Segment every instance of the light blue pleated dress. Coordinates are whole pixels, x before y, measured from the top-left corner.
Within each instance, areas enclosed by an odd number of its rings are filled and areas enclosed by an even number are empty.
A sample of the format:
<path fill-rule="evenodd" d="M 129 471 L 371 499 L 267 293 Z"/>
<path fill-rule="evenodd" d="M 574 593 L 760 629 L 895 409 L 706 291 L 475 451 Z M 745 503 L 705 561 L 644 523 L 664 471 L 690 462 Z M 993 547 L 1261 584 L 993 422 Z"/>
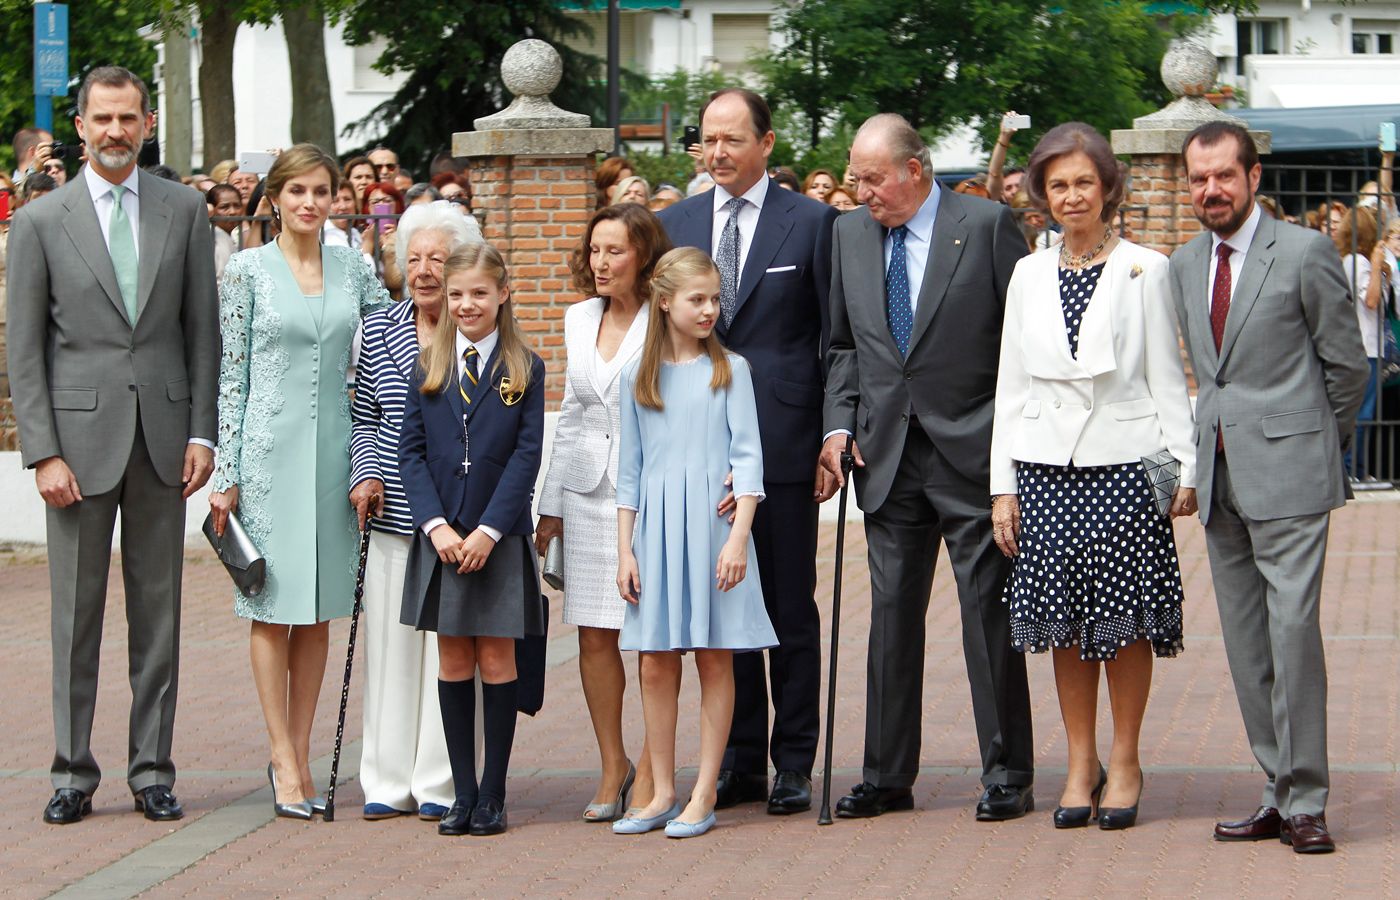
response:
<path fill-rule="evenodd" d="M 619 639 L 620 649 L 646 652 L 703 649 L 757 650 L 777 646 L 777 638 L 765 609 L 752 537 L 749 541 L 746 578 L 726 593 L 715 588 L 717 557 L 732 528 L 715 510 L 728 489 L 724 480 L 732 470 L 734 494 L 763 496 L 762 456 L 751 372 L 742 357 L 729 354 L 733 376 L 728 389 L 711 390 L 712 364 L 707 355 L 681 364 L 664 364 L 659 378 L 664 410 L 645 408 L 635 400 L 636 361 L 624 370 L 620 392 L 621 426 L 617 491 L 617 506 L 638 510 L 633 545 L 641 576 L 640 602 L 628 605 Z"/>

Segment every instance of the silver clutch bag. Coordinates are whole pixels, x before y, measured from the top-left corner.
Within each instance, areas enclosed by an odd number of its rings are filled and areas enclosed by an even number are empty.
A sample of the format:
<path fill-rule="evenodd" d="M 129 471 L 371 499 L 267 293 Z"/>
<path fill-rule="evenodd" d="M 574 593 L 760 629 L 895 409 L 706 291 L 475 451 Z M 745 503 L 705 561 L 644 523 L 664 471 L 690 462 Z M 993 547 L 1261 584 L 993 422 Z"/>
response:
<path fill-rule="evenodd" d="M 1153 500 L 1160 515 L 1164 517 L 1169 515 L 1175 493 L 1180 485 L 1180 463 L 1165 449 L 1141 458 L 1142 465 L 1153 496 Z"/>
<path fill-rule="evenodd" d="M 548 542 L 541 576 L 553 588 L 557 590 L 564 590 L 564 560 L 561 536 L 555 536 Z"/>
<path fill-rule="evenodd" d="M 212 510 L 203 523 L 202 530 L 237 587 L 247 597 L 257 596 L 265 586 L 266 563 L 262 555 L 241 525 L 236 515 L 230 513 L 222 538 L 215 533 Z"/>

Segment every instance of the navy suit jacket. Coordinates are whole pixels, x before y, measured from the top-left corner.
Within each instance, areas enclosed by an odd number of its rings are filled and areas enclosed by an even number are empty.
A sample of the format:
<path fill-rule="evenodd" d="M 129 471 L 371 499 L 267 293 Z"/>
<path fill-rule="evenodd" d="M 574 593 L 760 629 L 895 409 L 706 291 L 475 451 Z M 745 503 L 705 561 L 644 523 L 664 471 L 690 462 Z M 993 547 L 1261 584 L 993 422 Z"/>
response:
<path fill-rule="evenodd" d="M 493 371 L 499 353 L 494 350 L 482 371 L 492 375 L 479 381 L 468 406 L 454 383 L 439 393 L 427 395 L 420 392 L 424 374 L 416 367 L 406 399 L 399 449 L 400 473 L 416 530 L 432 518 L 443 517 L 464 535 L 482 524 L 506 534 L 530 534 L 532 530 L 531 503 L 542 454 L 545 394 L 545 367 L 540 357 L 533 355 L 530 385 L 519 401 L 507 406 L 498 390 L 504 370 Z M 469 442 L 470 470 L 463 474 L 463 408 Z"/>
<path fill-rule="evenodd" d="M 827 204 L 784 189 L 770 179 L 754 236 L 740 276 L 735 317 L 727 329 L 721 324 L 716 330 L 725 346 L 744 357 L 752 368 L 763 453 L 765 483 L 811 483 L 821 445 L 824 373 L 823 360 L 829 329 L 828 293 L 830 289 L 832 224 L 840 213 Z M 658 215 L 674 245 L 695 247 L 713 254 L 713 197 L 708 191 L 662 210 Z"/>

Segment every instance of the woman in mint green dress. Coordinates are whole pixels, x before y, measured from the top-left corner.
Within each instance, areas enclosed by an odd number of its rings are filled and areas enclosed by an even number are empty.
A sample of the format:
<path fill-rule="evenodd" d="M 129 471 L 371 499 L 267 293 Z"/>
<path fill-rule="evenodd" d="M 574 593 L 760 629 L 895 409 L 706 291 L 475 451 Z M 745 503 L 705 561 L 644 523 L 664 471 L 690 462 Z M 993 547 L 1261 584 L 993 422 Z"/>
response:
<path fill-rule="evenodd" d="M 223 346 L 219 407 L 219 446 L 210 501 L 219 532 L 233 510 L 268 563 L 266 585 L 255 597 L 235 591 L 235 613 L 250 620 L 253 674 L 269 733 L 271 758 L 268 770 L 278 815 L 304 819 L 322 809 L 309 768 L 309 737 L 328 652 L 328 621 L 352 612 L 358 534 L 354 510 L 348 502 L 350 418 L 346 374 L 352 339 L 362 316 L 388 303 L 388 296 L 356 251 L 320 245 L 320 234 L 340 177 L 334 160 L 314 145 L 300 144 L 282 153 L 267 176 L 266 191 L 282 222 L 277 240 L 231 257 L 219 291 Z"/>

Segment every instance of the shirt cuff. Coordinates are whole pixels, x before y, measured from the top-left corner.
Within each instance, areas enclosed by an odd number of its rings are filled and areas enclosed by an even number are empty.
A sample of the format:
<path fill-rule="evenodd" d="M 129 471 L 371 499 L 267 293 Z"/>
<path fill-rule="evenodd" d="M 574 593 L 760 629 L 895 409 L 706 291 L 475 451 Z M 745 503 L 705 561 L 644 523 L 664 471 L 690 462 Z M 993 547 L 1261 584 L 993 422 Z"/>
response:
<path fill-rule="evenodd" d="M 188 443 L 205 447 L 211 450 L 216 450 L 216 445 L 210 441 L 202 438 L 190 437 Z"/>
<path fill-rule="evenodd" d="M 483 524 L 479 524 L 478 529 L 491 538 L 494 542 L 499 543 L 503 535 L 502 532 L 495 528 Z"/>
<path fill-rule="evenodd" d="M 840 435 L 853 436 L 853 434 L 850 430 L 839 428 L 838 429 L 834 429 L 823 436 L 823 443 L 833 436 Z"/>
<path fill-rule="evenodd" d="M 447 524 L 446 518 L 439 516 L 431 519 L 424 523 L 421 527 L 424 534 L 430 536 L 432 531 L 436 529 L 438 526 Z"/>

